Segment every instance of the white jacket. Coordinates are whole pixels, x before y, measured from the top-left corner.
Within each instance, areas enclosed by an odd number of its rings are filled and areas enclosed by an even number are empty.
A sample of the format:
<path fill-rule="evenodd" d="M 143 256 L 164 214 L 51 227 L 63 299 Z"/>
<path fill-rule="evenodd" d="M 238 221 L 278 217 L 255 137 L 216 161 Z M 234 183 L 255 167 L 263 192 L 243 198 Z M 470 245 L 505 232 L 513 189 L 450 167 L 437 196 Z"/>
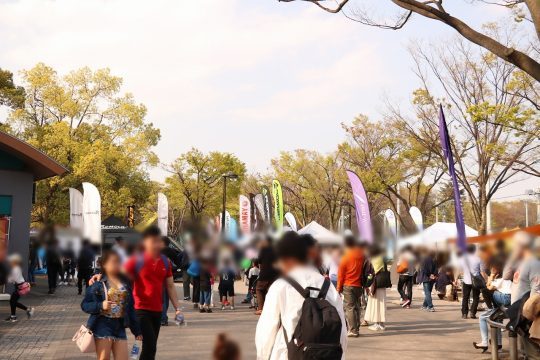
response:
<path fill-rule="evenodd" d="M 293 334 L 299 319 L 304 299 L 288 282 L 282 279 L 278 279 L 273 283 L 268 292 L 266 297 L 262 314 L 257 325 L 255 340 L 256 344 L 258 360 L 287 360 L 287 349 L 281 324 L 286 330 L 287 334 Z M 309 287 L 321 288 L 325 278 L 315 269 L 311 267 L 298 267 L 288 275 L 295 280 L 304 288 Z M 342 323 L 341 336 L 341 343 L 343 350 L 343 359 L 345 358 L 345 354 L 347 343 L 347 332 L 343 309 L 343 304 L 340 296 L 334 286 L 330 286 L 326 298 L 329 303 L 336 307 Z M 315 297 L 319 294 L 316 291 L 312 291 L 310 296 Z"/>

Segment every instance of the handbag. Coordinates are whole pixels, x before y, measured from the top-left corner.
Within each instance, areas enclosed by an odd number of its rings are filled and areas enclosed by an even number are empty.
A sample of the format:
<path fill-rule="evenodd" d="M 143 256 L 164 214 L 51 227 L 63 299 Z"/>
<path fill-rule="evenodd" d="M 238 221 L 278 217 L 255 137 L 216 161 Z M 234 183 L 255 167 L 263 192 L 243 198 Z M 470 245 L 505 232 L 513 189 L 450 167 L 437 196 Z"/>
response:
<path fill-rule="evenodd" d="M 82 353 L 92 353 L 96 351 L 95 342 L 94 338 L 93 333 L 86 325 L 82 325 L 72 338 L 72 341 L 76 343 L 77 346 Z M 105 283 L 102 283 L 104 291 L 105 301 L 109 300 L 108 299 L 108 292 Z"/>
<path fill-rule="evenodd" d="M 30 283 L 26 282 L 24 282 L 22 283 L 17 285 L 17 291 L 20 296 L 24 296 L 28 294 L 30 291 L 31 287 Z"/>
<path fill-rule="evenodd" d="M 376 288 L 379 289 L 387 288 L 391 288 L 392 286 L 391 279 L 391 275 L 389 271 L 387 269 L 387 265 L 385 260 L 384 262 L 384 268 L 380 272 L 376 274 L 375 279 Z"/>
<path fill-rule="evenodd" d="M 485 288 L 486 288 L 486 283 L 484 279 L 481 275 L 474 275 L 471 271 L 470 266 L 467 255 L 465 255 L 465 262 L 471 278 L 471 283 L 473 287 L 473 288 L 481 290 Z"/>
<path fill-rule="evenodd" d="M 76 343 L 77 346 L 82 353 L 91 353 L 96 351 L 94 338 L 92 331 L 85 326 L 86 325 L 82 325 L 79 329 L 75 334 L 71 340 Z"/>

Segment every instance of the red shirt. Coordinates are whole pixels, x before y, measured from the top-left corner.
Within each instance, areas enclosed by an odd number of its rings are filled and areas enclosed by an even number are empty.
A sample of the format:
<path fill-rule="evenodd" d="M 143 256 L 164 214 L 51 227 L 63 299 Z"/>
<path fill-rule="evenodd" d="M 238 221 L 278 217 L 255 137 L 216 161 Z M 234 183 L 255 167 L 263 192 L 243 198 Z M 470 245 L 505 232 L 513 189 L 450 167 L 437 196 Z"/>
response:
<path fill-rule="evenodd" d="M 168 271 L 160 255 L 155 259 L 144 253 L 144 264 L 136 275 L 138 256 L 133 256 L 126 262 L 125 267 L 127 273 L 131 275 L 134 280 L 133 289 L 133 293 L 135 309 L 145 310 L 158 312 L 162 312 L 162 297 L 167 278 L 172 276 L 172 266 L 169 260 Z"/>

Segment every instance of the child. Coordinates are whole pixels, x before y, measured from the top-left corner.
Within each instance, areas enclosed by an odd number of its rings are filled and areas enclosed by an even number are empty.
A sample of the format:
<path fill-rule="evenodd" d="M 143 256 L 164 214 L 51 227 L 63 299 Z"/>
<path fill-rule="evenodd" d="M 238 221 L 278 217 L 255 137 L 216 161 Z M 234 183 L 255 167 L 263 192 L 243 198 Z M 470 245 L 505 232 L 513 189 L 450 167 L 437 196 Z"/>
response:
<path fill-rule="evenodd" d="M 240 349 L 237 343 L 227 338 L 225 334 L 221 333 L 218 336 L 214 350 L 213 355 L 213 360 L 240 360 L 241 356 L 240 355 Z"/>
<path fill-rule="evenodd" d="M 200 292 L 199 309 L 201 313 L 213 313 L 210 307 L 211 297 L 211 288 L 212 290 L 211 278 L 212 276 L 210 266 L 210 262 L 207 258 L 206 260 L 201 261 L 200 278 Z"/>
<path fill-rule="evenodd" d="M 224 310 L 227 303 L 227 299 L 230 299 L 231 310 L 235 310 L 234 303 L 234 298 L 235 294 L 234 291 L 235 273 L 231 266 L 231 262 L 228 258 L 227 260 L 225 260 L 223 269 L 220 272 L 220 280 L 218 288 L 222 304 L 221 309 Z"/>
<path fill-rule="evenodd" d="M 19 302 L 20 296 L 19 290 L 19 286 L 25 284 L 25 280 L 22 274 L 21 266 L 22 264 L 22 260 L 21 256 L 17 254 L 12 254 L 8 259 L 11 269 L 7 279 L 8 282 L 14 285 L 14 289 L 10 297 L 10 301 L 11 315 L 4 320 L 7 322 L 17 322 L 16 310 L 17 308 L 21 309 L 25 311 L 29 319 L 33 316 L 34 312 L 34 308 L 27 308 L 26 306 Z"/>
<path fill-rule="evenodd" d="M 96 345 L 97 359 L 110 359 L 112 353 L 115 359 L 128 359 L 128 352 L 127 337 L 125 329 L 128 326 L 137 340 L 142 340 L 142 332 L 134 310 L 134 302 L 131 289 L 127 281 L 121 279 L 121 259 L 115 251 L 105 251 L 101 258 L 101 267 L 103 275 L 100 281 L 96 281 L 93 285 L 86 289 L 86 294 L 81 305 L 82 310 L 90 315 L 86 326 L 93 332 Z"/>

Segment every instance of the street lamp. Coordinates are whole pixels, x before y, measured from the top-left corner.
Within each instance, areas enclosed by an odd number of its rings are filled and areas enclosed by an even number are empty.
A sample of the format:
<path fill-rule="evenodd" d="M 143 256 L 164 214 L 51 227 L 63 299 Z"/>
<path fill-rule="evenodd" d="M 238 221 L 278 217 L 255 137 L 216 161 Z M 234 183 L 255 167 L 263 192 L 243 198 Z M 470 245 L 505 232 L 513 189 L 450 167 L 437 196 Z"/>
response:
<path fill-rule="evenodd" d="M 222 175 L 223 181 L 223 194 L 222 213 L 221 226 L 222 236 L 225 236 L 225 224 L 226 202 L 227 180 L 227 179 L 236 180 L 239 176 L 231 171 L 228 172 Z"/>
<path fill-rule="evenodd" d="M 536 221 L 537 224 L 540 224 L 540 188 L 535 189 L 537 190 L 529 189 L 525 191 L 525 196 L 536 197 L 537 208 Z M 528 225 L 528 201 L 526 197 L 525 199 L 526 220 L 526 228 Z"/>

